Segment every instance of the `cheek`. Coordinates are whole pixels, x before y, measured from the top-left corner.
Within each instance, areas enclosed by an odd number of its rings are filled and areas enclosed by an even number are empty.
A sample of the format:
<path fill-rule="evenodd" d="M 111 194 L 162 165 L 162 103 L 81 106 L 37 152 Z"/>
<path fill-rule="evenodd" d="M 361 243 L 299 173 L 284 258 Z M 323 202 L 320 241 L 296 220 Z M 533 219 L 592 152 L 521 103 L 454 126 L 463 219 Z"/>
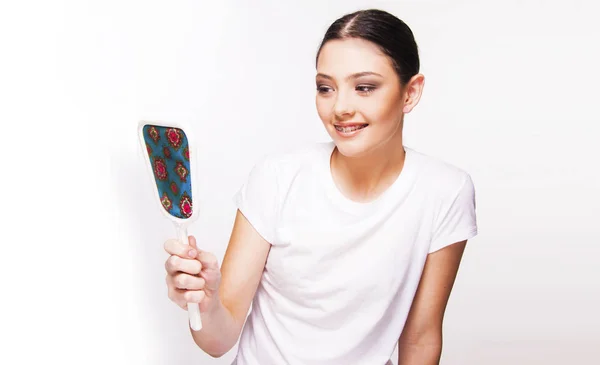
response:
<path fill-rule="evenodd" d="M 371 123 L 379 125 L 383 127 L 395 125 L 401 116 L 401 106 L 396 99 L 392 99 L 388 97 L 382 97 L 378 98 L 372 98 L 361 106 L 361 111 L 366 120 Z"/>
<path fill-rule="evenodd" d="M 317 97 L 316 100 L 316 106 L 317 112 L 321 120 L 325 123 L 331 120 L 332 116 L 332 109 L 331 102 L 326 99 L 321 97 Z"/>

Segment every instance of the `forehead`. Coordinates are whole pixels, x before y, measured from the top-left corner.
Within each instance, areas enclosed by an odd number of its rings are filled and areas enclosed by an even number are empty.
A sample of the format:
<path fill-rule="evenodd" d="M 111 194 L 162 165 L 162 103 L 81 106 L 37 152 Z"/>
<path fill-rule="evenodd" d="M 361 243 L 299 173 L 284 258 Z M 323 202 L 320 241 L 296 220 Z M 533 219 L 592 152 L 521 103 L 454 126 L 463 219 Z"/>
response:
<path fill-rule="evenodd" d="M 388 56 L 383 53 L 374 43 L 362 39 L 351 38 L 328 41 L 323 47 L 319 55 L 317 66 L 317 71 L 335 77 L 361 72 L 371 71 L 379 73 L 383 75 L 394 72 L 392 64 Z"/>

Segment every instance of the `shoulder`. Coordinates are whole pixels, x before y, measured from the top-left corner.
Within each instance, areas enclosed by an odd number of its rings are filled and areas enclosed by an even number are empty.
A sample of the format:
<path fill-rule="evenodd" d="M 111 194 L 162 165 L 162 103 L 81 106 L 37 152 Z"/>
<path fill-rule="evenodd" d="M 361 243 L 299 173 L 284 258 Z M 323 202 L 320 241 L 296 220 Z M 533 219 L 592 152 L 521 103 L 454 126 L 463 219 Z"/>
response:
<path fill-rule="evenodd" d="M 251 195 L 261 197 L 263 203 L 268 199 L 273 199 L 277 201 L 283 200 L 295 182 L 302 178 L 312 180 L 317 173 L 318 167 L 326 156 L 329 147 L 331 146 L 327 143 L 314 143 L 278 151 L 270 152 L 259 157 L 251 170 L 249 175 L 245 183 L 245 188 Z"/>
<path fill-rule="evenodd" d="M 466 189 L 473 189 L 473 182 L 470 173 L 464 169 L 441 158 L 430 155 L 410 148 L 407 148 L 411 154 L 412 162 L 415 166 L 418 188 L 423 189 L 437 197 L 453 197 L 460 191 Z"/>
<path fill-rule="evenodd" d="M 303 169 L 312 167 L 319 161 L 326 157 L 328 152 L 331 152 L 332 146 L 330 142 L 315 142 L 292 148 L 271 152 L 262 156 L 258 161 L 256 166 L 261 168 L 270 170 L 274 174 L 280 177 L 284 177 L 291 174 L 292 175 Z"/>

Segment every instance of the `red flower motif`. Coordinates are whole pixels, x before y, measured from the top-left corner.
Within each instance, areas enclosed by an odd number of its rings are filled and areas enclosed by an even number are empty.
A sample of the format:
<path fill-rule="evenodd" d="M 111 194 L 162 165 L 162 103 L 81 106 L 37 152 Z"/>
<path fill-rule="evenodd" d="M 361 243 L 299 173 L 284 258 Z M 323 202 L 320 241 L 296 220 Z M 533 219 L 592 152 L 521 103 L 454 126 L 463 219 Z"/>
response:
<path fill-rule="evenodd" d="M 155 175 L 158 180 L 166 180 L 168 176 L 167 167 L 163 159 L 158 157 L 155 157 L 154 162 L 154 169 Z"/>
<path fill-rule="evenodd" d="M 170 186 L 171 190 L 173 193 L 173 194 L 177 195 L 179 190 L 179 188 L 178 186 L 175 182 L 171 182 Z"/>
<path fill-rule="evenodd" d="M 184 150 L 184 157 L 188 162 L 189 160 L 189 149 L 187 146 Z"/>
<path fill-rule="evenodd" d="M 190 197 L 185 193 L 184 193 L 180 201 L 179 205 L 181 212 L 184 217 L 188 218 L 192 215 L 193 211 L 192 202 Z"/>
<path fill-rule="evenodd" d="M 167 194 L 168 193 L 164 192 L 161 199 L 161 202 L 164 208 L 168 211 L 170 211 L 172 207 L 172 202 L 167 195 Z"/>
<path fill-rule="evenodd" d="M 177 161 L 175 169 L 176 172 L 180 178 L 181 181 L 184 182 L 186 181 L 188 175 L 188 171 L 181 161 Z"/>
<path fill-rule="evenodd" d="M 149 155 L 152 155 L 153 151 L 149 144 L 147 143 L 146 142 L 147 151 Z"/>
<path fill-rule="evenodd" d="M 165 134 L 169 143 L 173 148 L 177 150 L 180 147 L 183 140 L 183 132 L 179 129 L 174 128 L 170 128 L 165 131 Z"/>
<path fill-rule="evenodd" d="M 153 126 L 151 126 L 148 131 L 150 137 L 156 144 L 160 138 L 160 135 L 157 129 Z"/>
<path fill-rule="evenodd" d="M 169 148 L 165 146 L 163 149 L 163 154 L 164 154 L 166 158 L 171 158 L 171 152 Z"/>

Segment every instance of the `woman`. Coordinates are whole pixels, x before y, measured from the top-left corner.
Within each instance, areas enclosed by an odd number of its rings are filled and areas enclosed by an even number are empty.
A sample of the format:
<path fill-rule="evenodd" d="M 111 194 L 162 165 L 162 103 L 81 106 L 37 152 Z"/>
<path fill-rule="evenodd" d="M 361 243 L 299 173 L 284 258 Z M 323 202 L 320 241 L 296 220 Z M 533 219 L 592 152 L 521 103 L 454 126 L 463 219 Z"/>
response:
<path fill-rule="evenodd" d="M 467 172 L 404 146 L 402 134 L 404 116 L 418 104 L 425 79 L 420 73 L 417 46 L 409 27 L 391 14 L 375 9 L 349 14 L 335 21 L 327 31 L 317 55 L 316 107 L 332 142 L 315 144 L 297 151 L 269 155 L 257 164 L 235 198 L 238 209 L 230 240 L 221 269 L 214 255 L 197 249 L 194 237 L 189 238 L 192 249 L 174 240 L 165 242 L 165 249 L 171 256 L 166 263 L 169 297 L 184 309 L 187 302 L 200 303 L 204 329 L 191 333 L 199 347 L 214 357 L 222 356 L 235 345 L 241 335 L 236 365 L 323 364 L 387 364 L 395 347 L 399 346 L 399 364 L 438 364 L 442 348 L 442 318 L 467 240 L 477 235 L 473 182 Z"/>

